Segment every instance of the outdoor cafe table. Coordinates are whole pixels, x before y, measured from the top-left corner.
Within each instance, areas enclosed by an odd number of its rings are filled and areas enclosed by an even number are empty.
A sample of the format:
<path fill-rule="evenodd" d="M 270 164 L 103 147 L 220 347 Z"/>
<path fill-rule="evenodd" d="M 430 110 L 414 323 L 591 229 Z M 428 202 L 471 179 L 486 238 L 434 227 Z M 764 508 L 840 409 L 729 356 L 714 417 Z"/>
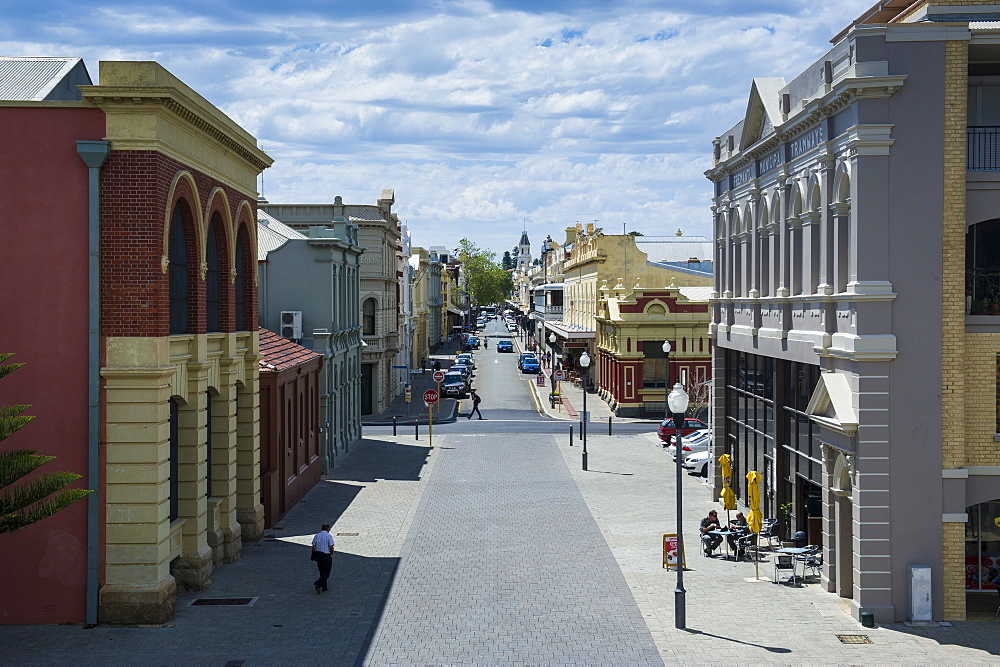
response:
<path fill-rule="evenodd" d="M 730 556 L 730 552 L 728 536 L 740 534 L 738 532 L 729 530 L 710 530 L 707 534 L 721 536 L 726 544 L 726 552 L 725 559 L 728 560 Z"/>
<path fill-rule="evenodd" d="M 792 580 L 793 584 L 798 579 L 795 568 L 800 560 L 803 560 L 800 557 L 810 552 L 810 549 L 802 547 L 783 547 L 776 550 L 777 553 L 789 554 L 793 556 L 793 571 Z M 805 561 L 803 561 L 803 574 L 801 578 L 805 579 Z"/>

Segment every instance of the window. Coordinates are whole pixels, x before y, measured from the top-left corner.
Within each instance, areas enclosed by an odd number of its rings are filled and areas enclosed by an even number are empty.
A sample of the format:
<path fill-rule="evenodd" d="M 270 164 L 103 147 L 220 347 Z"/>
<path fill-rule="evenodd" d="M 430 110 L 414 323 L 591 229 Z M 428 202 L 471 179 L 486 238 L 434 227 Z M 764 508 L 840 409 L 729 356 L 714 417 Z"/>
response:
<path fill-rule="evenodd" d="M 363 307 L 363 335 L 375 335 L 375 298 L 370 298 L 365 300 Z"/>
<path fill-rule="evenodd" d="M 221 330 L 220 315 L 220 302 L 219 249 L 216 235 L 219 229 L 217 221 L 217 216 L 213 216 L 207 232 L 206 253 L 206 263 L 207 267 L 205 280 L 206 292 L 206 332 L 216 332 Z"/>
<path fill-rule="evenodd" d="M 249 269 L 248 258 L 248 240 L 245 228 L 241 228 L 237 238 L 235 267 L 236 271 L 234 302 L 235 310 L 235 331 L 247 331 L 247 319 L 246 315 L 247 295 L 246 284 L 252 274 Z"/>
<path fill-rule="evenodd" d="M 179 407 L 175 399 L 170 399 L 169 404 L 169 484 L 169 512 L 168 517 L 171 522 L 179 517 L 179 416 Z"/>
<path fill-rule="evenodd" d="M 178 203 L 171 217 L 168 248 L 169 248 L 169 268 L 168 272 L 169 286 L 169 334 L 175 334 L 188 333 L 188 256 L 186 234 L 182 205 Z"/>
<path fill-rule="evenodd" d="M 966 288 L 967 312 L 971 315 L 1000 315 L 1000 217 L 970 225 L 966 237 Z"/>

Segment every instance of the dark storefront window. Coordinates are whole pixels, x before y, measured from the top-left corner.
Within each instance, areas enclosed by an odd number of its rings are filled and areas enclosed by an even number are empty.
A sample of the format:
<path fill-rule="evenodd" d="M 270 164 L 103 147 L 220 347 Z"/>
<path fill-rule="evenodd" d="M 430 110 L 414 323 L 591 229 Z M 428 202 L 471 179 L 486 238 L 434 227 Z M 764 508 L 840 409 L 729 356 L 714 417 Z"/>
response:
<path fill-rule="evenodd" d="M 175 334 L 188 333 L 188 253 L 186 233 L 182 208 L 179 203 L 175 208 L 172 215 L 169 234 L 169 268 L 168 272 L 169 288 L 169 334 Z"/>
<path fill-rule="evenodd" d="M 207 232 L 206 255 L 206 275 L 205 279 L 206 293 L 206 332 L 217 332 L 221 330 L 220 310 L 221 306 L 221 289 L 220 278 L 219 245 L 216 237 L 220 225 L 216 223 L 216 219 L 214 215 Z"/>
<path fill-rule="evenodd" d="M 810 483 L 810 490 L 821 481 L 820 444 L 816 436 L 817 430 L 805 411 L 819 377 L 820 367 L 727 350 L 725 358 L 725 387 L 724 400 L 726 415 L 724 439 L 727 452 L 732 456 L 734 468 L 733 486 L 740 498 L 746 502 L 746 474 L 753 469 L 762 474 L 762 510 L 767 517 L 776 516 L 778 504 L 795 500 L 792 485 L 796 477 Z"/>

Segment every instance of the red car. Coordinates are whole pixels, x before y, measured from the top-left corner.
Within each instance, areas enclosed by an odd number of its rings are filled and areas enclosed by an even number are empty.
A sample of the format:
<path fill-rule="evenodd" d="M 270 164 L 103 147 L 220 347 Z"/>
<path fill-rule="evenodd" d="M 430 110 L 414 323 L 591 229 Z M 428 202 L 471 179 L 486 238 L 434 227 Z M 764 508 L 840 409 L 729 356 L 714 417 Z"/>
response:
<path fill-rule="evenodd" d="M 673 419 L 669 418 L 662 421 L 658 429 L 658 434 L 661 441 L 668 444 L 672 442 L 676 432 L 676 428 Z M 694 418 L 685 418 L 681 431 L 682 437 L 700 429 L 706 429 L 709 427 L 702 420 Z"/>

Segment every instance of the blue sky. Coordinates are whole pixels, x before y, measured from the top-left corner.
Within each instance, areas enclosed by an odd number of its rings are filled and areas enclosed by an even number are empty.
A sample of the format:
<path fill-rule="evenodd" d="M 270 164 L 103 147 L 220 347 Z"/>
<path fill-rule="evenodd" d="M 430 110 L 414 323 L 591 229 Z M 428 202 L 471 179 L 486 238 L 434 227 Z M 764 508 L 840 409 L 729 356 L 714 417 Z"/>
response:
<path fill-rule="evenodd" d="M 348 202 L 374 204 L 382 188 L 395 189 L 395 211 L 410 227 L 414 245 L 454 247 L 462 236 L 499 253 L 514 248 L 524 227 L 536 249 L 546 233 L 561 241 L 564 227 L 595 221 L 610 234 L 632 229 L 647 234 L 710 235 L 710 187 L 702 173 L 710 166 L 711 140 L 743 116 L 752 77 L 794 76 L 830 47 L 827 41 L 872 4 L 872 0 L 840 0 L 832 3 L 783 0 L 579 1 L 405 1 L 355 0 L 122 2 L 45 0 L 1 1 L 0 54 L 18 56 L 80 56 L 96 80 L 100 60 L 156 60 L 246 128 L 276 161 L 263 177 L 262 192 L 271 203 L 329 202 L 339 194 Z"/>

